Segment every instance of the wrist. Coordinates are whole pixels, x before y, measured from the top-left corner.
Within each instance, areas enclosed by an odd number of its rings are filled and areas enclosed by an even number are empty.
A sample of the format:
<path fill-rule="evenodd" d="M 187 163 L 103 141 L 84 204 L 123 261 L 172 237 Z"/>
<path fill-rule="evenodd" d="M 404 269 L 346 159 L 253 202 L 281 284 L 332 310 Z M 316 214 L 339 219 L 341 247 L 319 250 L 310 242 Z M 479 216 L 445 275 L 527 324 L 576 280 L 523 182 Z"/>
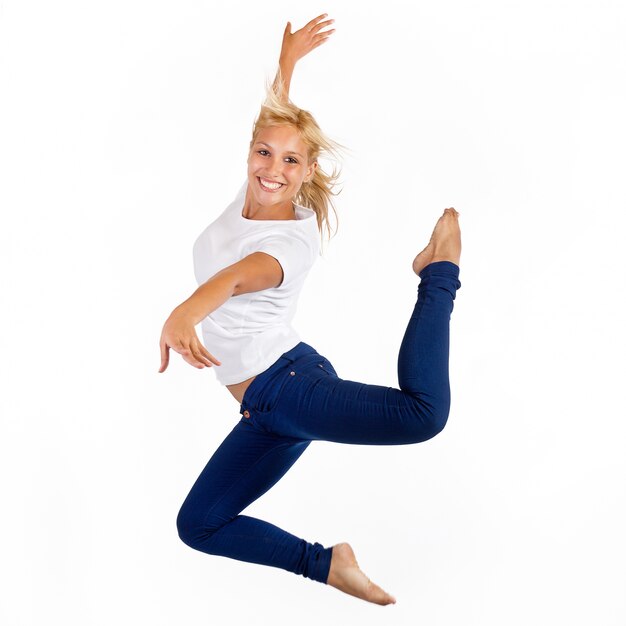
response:
<path fill-rule="evenodd" d="M 280 67 L 284 70 L 286 68 L 293 70 L 296 64 L 297 60 L 295 57 L 287 53 L 281 53 L 279 59 L 279 63 Z"/>
<path fill-rule="evenodd" d="M 176 307 L 169 316 L 169 321 L 173 321 L 186 324 L 193 326 L 197 325 L 204 318 L 199 315 L 197 311 L 193 311 L 188 301 L 186 301 Z"/>

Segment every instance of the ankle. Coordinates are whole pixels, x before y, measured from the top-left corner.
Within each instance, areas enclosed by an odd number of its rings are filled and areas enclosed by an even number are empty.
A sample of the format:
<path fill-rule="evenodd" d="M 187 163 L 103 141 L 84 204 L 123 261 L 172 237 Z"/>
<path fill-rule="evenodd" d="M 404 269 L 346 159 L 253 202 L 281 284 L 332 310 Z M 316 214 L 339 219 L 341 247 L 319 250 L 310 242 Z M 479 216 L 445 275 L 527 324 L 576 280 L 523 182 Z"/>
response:
<path fill-rule="evenodd" d="M 458 267 L 460 264 L 460 256 L 454 255 L 435 255 L 431 259 L 429 264 L 441 262 L 448 262 L 453 264 Z"/>

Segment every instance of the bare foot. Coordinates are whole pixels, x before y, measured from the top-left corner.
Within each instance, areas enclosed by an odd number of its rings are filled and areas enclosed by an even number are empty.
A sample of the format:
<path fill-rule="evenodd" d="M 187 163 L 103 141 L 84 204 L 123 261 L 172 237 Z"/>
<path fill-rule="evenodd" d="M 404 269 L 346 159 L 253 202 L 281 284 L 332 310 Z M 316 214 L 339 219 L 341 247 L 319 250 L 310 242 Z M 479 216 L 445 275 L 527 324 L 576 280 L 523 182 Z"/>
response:
<path fill-rule="evenodd" d="M 413 270 L 418 275 L 425 266 L 436 261 L 448 261 L 460 265 L 461 243 L 460 230 L 458 222 L 459 213 L 453 208 L 446 208 L 437 222 L 428 244 L 415 258 L 413 262 Z"/>
<path fill-rule="evenodd" d="M 360 569 L 351 546 L 347 543 L 339 543 L 333 547 L 331 565 L 327 582 L 330 585 L 346 593 L 367 601 L 380 605 L 395 604 L 396 599 L 370 580 Z"/>

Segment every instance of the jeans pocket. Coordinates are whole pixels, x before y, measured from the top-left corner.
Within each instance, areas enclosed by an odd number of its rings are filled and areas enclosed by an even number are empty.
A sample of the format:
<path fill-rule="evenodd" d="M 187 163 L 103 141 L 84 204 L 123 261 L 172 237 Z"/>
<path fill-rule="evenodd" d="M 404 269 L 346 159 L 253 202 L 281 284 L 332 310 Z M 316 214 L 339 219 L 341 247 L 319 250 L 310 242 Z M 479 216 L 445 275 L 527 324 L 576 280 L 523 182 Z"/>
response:
<path fill-rule="evenodd" d="M 247 389 L 242 400 L 242 417 L 240 421 L 247 423 L 252 427 L 266 434 L 275 435 L 273 426 L 276 419 L 276 408 L 286 385 L 291 376 L 291 370 L 287 368 L 273 373 L 271 377 L 260 379 L 255 379 Z M 251 389 L 250 395 L 246 392 Z"/>
<path fill-rule="evenodd" d="M 322 356 L 322 362 L 318 363 L 319 369 L 323 371 L 328 375 L 337 377 L 336 371 L 332 365 L 329 360 Z"/>
<path fill-rule="evenodd" d="M 252 411 L 265 414 L 273 410 L 290 376 L 290 368 L 286 367 L 273 372 L 269 375 L 263 373 L 255 378 L 245 391 L 242 401 L 243 408 Z"/>
<path fill-rule="evenodd" d="M 250 385 L 245 389 L 241 404 L 244 406 L 251 406 L 251 399 L 255 397 L 256 391 L 256 387 L 261 383 L 260 378 L 262 374 L 255 376 L 255 377 Z"/>

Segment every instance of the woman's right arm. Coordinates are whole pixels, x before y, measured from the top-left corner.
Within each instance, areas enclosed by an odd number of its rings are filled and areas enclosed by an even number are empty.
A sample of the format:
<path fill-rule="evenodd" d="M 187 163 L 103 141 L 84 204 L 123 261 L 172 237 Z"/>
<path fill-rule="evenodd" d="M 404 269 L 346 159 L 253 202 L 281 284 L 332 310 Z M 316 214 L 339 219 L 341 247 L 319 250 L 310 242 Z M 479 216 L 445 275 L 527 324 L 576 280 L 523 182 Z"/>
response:
<path fill-rule="evenodd" d="M 274 91 L 278 93 L 278 85 L 281 75 L 284 87 L 283 100 L 288 99 L 291 80 L 295 66 L 298 60 L 326 41 L 336 29 L 320 32 L 324 28 L 335 22 L 331 20 L 322 21 L 328 14 L 322 14 L 312 20 L 295 33 L 291 33 L 291 23 L 288 22 L 284 31 L 279 62 L 279 70 L 273 84 Z"/>
<path fill-rule="evenodd" d="M 204 283 L 186 300 L 174 309 L 164 324 L 160 340 L 161 365 L 158 373 L 164 372 L 169 363 L 169 348 L 175 350 L 190 364 L 199 369 L 222 363 L 208 351 L 198 338 L 194 327 L 207 316 L 225 303 L 230 297 L 279 286 L 283 278 L 283 271 L 279 262 L 273 257 L 263 252 L 255 252 L 217 273 Z"/>

